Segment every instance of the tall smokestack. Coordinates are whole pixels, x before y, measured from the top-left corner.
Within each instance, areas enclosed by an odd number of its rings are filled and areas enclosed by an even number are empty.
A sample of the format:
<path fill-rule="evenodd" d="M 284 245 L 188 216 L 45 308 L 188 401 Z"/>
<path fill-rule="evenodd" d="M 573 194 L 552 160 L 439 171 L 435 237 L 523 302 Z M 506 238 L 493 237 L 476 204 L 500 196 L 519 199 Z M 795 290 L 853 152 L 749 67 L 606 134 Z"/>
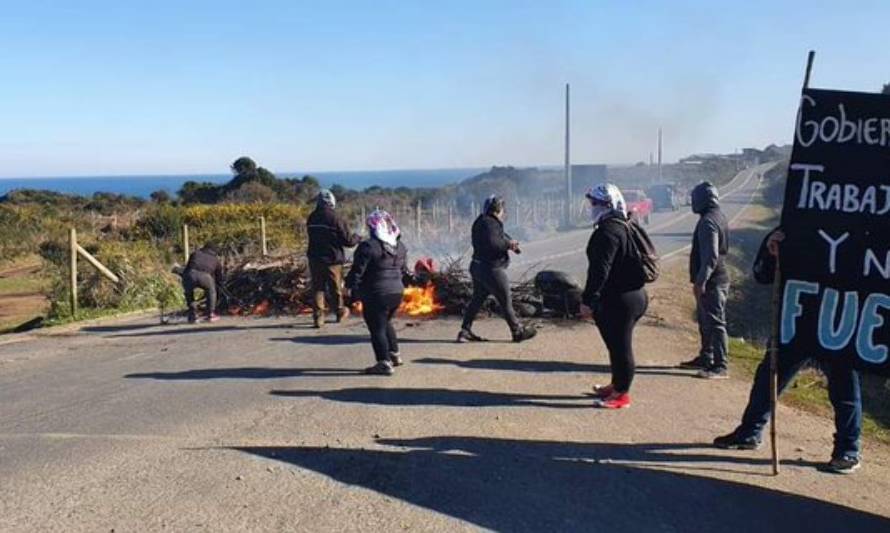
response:
<path fill-rule="evenodd" d="M 658 181 L 661 182 L 663 181 L 662 163 L 662 139 L 663 141 L 662 129 L 663 128 L 659 127 L 658 132 L 657 160 L 658 168 Z"/>
<path fill-rule="evenodd" d="M 567 82 L 565 90 L 565 169 L 566 191 L 565 226 L 570 228 L 572 216 L 573 195 L 570 151 L 570 86 Z"/>

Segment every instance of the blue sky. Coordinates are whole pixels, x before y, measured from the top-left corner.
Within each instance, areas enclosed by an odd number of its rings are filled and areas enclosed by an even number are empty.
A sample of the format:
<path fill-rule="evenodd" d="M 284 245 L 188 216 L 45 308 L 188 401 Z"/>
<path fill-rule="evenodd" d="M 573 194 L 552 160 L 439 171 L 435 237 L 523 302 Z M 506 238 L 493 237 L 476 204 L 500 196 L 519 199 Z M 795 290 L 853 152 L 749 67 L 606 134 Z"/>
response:
<path fill-rule="evenodd" d="M 886 34 L 890 2 L 538 1 L 369 2 L 229 1 L 60 2 L 3 0 L 0 22 L 0 117 L 0 176 L 33 176 L 226 172 L 229 161 L 246 154 L 274 171 L 465 167 L 561 163 L 564 83 L 572 83 L 574 161 L 620 163 L 645 160 L 654 148 L 657 127 L 664 126 L 667 161 L 695 152 L 718 151 L 789 141 L 807 49 L 817 49 L 812 86 L 874 91 L 890 79 Z"/>

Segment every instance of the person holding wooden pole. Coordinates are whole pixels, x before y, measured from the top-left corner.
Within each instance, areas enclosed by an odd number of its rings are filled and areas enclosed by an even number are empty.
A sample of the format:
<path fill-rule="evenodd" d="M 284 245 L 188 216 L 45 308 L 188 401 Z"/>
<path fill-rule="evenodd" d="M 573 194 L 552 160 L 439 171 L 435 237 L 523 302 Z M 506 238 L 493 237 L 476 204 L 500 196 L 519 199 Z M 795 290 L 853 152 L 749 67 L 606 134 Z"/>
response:
<path fill-rule="evenodd" d="M 861 467 L 860 442 L 862 411 L 859 375 L 849 362 L 839 357 L 821 361 L 816 361 L 806 354 L 784 354 L 780 357 L 768 351 L 757 369 L 747 405 L 740 425 L 729 434 L 717 437 L 713 442 L 716 447 L 723 449 L 752 450 L 760 448 L 762 431 L 771 417 L 771 358 L 775 356 L 777 388 L 779 394 L 787 387 L 802 368 L 814 362 L 818 362 L 827 378 L 829 397 L 835 411 L 835 424 L 834 447 L 830 461 L 825 466 L 827 471 L 843 474 L 850 474 Z M 756 281 L 763 284 L 772 284 L 776 281 L 776 266 L 785 236 L 779 227 L 767 234 L 760 248 L 753 269 Z"/>

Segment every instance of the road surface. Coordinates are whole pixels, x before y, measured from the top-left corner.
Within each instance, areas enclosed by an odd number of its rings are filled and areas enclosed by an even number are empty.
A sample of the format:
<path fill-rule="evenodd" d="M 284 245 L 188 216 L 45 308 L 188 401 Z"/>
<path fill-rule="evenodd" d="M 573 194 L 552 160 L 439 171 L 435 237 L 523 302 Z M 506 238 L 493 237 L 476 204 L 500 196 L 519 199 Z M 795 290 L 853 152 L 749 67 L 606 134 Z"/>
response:
<path fill-rule="evenodd" d="M 747 395 L 747 381 L 707 382 L 673 367 L 691 353 L 695 337 L 688 308 L 674 309 L 670 283 L 682 283 L 682 273 L 666 273 L 653 289 L 653 318 L 646 318 L 635 340 L 639 365 L 632 408 L 618 412 L 593 410 L 587 393 L 592 382 L 608 381 L 607 356 L 591 324 L 543 324 L 540 336 L 525 344 L 512 344 L 502 320 L 486 320 L 477 325 L 479 332 L 499 341 L 458 346 L 451 341 L 460 324 L 453 319 L 398 323 L 406 365 L 390 378 L 364 376 L 359 371 L 373 359 L 362 322 L 310 330 L 309 319 L 225 319 L 211 326 L 158 326 L 154 316 L 54 336 L 0 343 L 0 531 L 465 531 L 483 529 L 502 531 L 779 532 L 890 531 L 890 450 L 874 443 L 865 444 L 865 467 L 853 477 L 833 476 L 817 470 L 829 455 L 832 426 L 830 420 L 780 406 L 783 475 L 770 478 L 768 452 L 729 452 L 712 449 L 707 442 L 735 425 Z"/>
<path fill-rule="evenodd" d="M 586 228 L 559 234 L 551 238 L 522 244 L 522 254 L 512 261 L 510 273 L 514 280 L 541 270 L 552 269 L 564 271 L 574 276 L 577 281 L 583 283 L 586 275 L 587 261 L 585 250 L 592 229 Z M 697 218 L 687 206 L 675 212 L 655 212 L 646 228 L 662 258 L 667 259 L 688 251 Z M 729 221 L 735 221 L 756 198 L 761 184 L 760 176 L 776 163 L 770 163 L 743 170 L 721 190 L 721 206 Z"/>

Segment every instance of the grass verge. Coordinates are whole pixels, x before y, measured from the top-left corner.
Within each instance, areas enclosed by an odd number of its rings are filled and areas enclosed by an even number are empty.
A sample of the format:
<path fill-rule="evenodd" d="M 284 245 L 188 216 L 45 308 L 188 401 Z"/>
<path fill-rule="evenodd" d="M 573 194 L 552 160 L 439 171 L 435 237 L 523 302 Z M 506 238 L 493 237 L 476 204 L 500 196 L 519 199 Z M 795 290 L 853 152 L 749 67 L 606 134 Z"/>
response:
<path fill-rule="evenodd" d="M 862 375 L 863 408 L 863 436 L 875 439 L 886 444 L 890 444 L 890 392 L 887 385 L 890 381 L 878 376 Z M 781 396 L 781 402 L 805 411 L 833 418 L 833 410 L 828 397 L 826 381 L 823 375 L 815 369 L 803 370 Z M 764 356 L 764 348 L 736 339 L 732 339 L 730 345 L 731 361 L 736 375 L 741 374 L 751 379 Z"/>

